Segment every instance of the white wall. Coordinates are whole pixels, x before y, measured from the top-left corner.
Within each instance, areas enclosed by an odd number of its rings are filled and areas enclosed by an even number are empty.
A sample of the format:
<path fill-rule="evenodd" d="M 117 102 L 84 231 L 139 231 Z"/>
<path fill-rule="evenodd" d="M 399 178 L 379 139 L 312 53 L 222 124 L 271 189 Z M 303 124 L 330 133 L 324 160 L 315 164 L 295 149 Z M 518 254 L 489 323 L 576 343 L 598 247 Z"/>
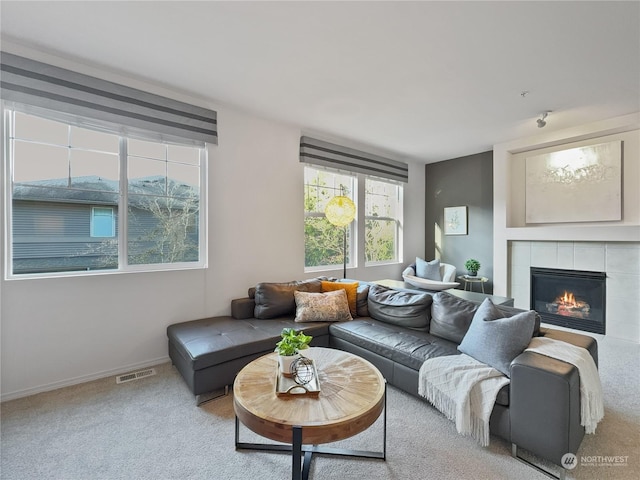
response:
<path fill-rule="evenodd" d="M 166 326 L 175 322 L 229 313 L 231 299 L 246 295 L 247 288 L 260 281 L 286 281 L 314 275 L 304 274 L 303 211 L 303 166 L 299 161 L 299 139 L 302 128 L 268 120 L 229 107 L 199 103 L 218 110 L 219 145 L 209 148 L 209 268 L 202 270 L 104 275 L 32 280 L 1 280 L 0 286 L 1 394 L 5 400 L 167 361 Z M 404 259 L 424 254 L 424 178 L 422 165 L 410 164 L 410 181 L 405 186 L 404 221 Z M 367 268 L 359 261 L 359 267 L 348 271 L 348 276 L 364 280 L 399 278 L 404 264 Z M 196 101 L 187 96 L 138 81 L 102 72 L 105 78 L 185 101 Z M 96 75 L 96 70 L 42 55 L 31 55 L 37 59 Z M 6 236 L 2 216 L 2 240 Z M 341 275 L 341 271 L 327 273 Z"/>

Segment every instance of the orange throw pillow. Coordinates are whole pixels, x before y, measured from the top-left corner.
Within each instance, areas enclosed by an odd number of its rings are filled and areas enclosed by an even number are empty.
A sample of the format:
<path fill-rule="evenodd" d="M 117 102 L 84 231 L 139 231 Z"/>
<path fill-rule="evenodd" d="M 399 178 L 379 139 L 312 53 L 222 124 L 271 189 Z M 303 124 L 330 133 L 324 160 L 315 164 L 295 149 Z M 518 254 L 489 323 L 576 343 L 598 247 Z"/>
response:
<path fill-rule="evenodd" d="M 346 292 L 349 308 L 351 314 L 354 319 L 357 315 L 357 289 L 360 283 L 356 282 L 350 283 L 322 281 L 321 286 L 322 292 L 326 292 L 344 289 Z"/>

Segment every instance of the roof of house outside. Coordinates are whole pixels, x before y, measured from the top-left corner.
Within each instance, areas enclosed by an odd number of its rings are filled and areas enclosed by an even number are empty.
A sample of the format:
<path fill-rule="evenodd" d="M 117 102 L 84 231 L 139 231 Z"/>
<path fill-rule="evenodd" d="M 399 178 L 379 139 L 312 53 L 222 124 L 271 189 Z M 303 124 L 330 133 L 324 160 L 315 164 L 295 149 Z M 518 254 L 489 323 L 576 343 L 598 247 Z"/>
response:
<path fill-rule="evenodd" d="M 86 176 L 71 178 L 50 179 L 14 184 L 13 200 L 66 203 L 117 205 L 120 190 L 118 181 L 103 178 L 96 176 Z M 194 187 L 162 176 L 150 176 L 131 180 L 128 186 L 129 202 L 131 206 L 143 207 L 152 198 L 172 199 L 171 204 L 176 208 L 182 208 L 186 203 L 198 198 L 199 191 L 198 187 Z M 167 179 L 168 184 L 164 185 Z"/>

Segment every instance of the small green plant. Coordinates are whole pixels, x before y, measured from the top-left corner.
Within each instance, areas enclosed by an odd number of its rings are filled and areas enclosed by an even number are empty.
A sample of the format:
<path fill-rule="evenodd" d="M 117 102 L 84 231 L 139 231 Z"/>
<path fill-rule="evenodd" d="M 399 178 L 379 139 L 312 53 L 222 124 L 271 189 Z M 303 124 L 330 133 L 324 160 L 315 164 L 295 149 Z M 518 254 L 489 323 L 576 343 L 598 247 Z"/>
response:
<path fill-rule="evenodd" d="M 467 270 L 470 274 L 477 274 L 478 270 L 480 269 L 481 265 L 479 261 L 475 259 L 468 259 L 465 263 L 464 265 Z"/>
<path fill-rule="evenodd" d="M 294 329 L 290 328 L 284 328 L 281 333 L 281 340 L 276 345 L 276 351 L 282 356 L 293 356 L 301 350 L 308 348 L 313 337 L 304 334 L 302 331 L 298 332 Z"/>

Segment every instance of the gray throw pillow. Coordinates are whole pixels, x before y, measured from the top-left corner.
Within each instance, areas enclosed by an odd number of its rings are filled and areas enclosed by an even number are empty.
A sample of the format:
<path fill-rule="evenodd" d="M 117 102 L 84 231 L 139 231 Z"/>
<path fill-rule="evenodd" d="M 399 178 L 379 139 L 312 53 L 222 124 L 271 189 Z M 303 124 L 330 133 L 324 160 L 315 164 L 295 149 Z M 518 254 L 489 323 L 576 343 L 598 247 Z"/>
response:
<path fill-rule="evenodd" d="M 485 299 L 476 312 L 469 328 L 461 343 L 458 347 L 458 350 L 492 367 L 510 377 L 510 364 L 527 346 L 530 342 L 533 334 L 535 321 L 535 311 L 523 311 L 510 317 L 505 318 L 503 312 L 494 305 L 490 299 Z"/>
<path fill-rule="evenodd" d="M 388 323 L 418 330 L 428 330 L 430 319 L 430 307 L 432 303 L 432 299 L 431 295 L 395 290 L 376 284 L 369 285 L 368 306 L 369 315 L 373 318 L 382 322 Z"/>
<path fill-rule="evenodd" d="M 440 260 L 436 259 L 428 262 L 416 256 L 416 276 L 427 279 L 437 281 L 441 281 L 442 279 L 440 273 Z"/>
<path fill-rule="evenodd" d="M 514 315 L 522 312 L 523 310 L 518 308 L 509 306 L 501 305 L 496 305 L 494 304 L 496 308 L 502 312 L 502 317 L 510 317 Z M 540 336 L 540 328 L 541 318 L 538 312 L 534 310 L 535 316 L 535 320 L 534 329 L 532 337 Z"/>

